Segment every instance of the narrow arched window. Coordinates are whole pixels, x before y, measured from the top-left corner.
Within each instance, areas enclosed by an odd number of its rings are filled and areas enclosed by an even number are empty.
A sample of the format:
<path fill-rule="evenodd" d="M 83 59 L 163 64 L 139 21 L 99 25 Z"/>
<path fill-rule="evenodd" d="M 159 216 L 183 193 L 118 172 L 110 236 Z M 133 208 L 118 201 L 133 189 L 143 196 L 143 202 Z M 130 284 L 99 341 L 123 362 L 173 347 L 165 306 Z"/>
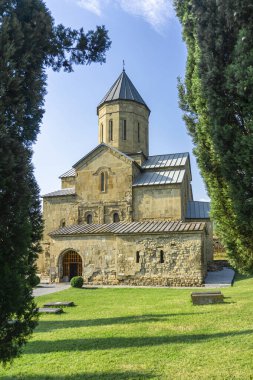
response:
<path fill-rule="evenodd" d="M 93 214 L 88 214 L 86 218 L 87 224 L 92 224 L 92 218 L 93 220 L 92 215 Z"/>
<path fill-rule="evenodd" d="M 113 119 L 109 120 L 109 140 L 112 141 L 113 141 L 113 120 L 111 120 Z"/>
<path fill-rule="evenodd" d="M 164 253 L 162 249 L 160 252 L 160 263 L 164 263 Z"/>
<path fill-rule="evenodd" d="M 140 261 L 140 253 L 138 250 L 136 253 L 136 263 L 139 263 Z"/>
<path fill-rule="evenodd" d="M 63 218 L 60 222 L 60 227 L 62 228 L 66 226 L 65 218 L 64 220 Z"/>
<path fill-rule="evenodd" d="M 140 124 L 138 121 L 137 130 L 137 137 L 139 143 L 140 141 Z"/>
<path fill-rule="evenodd" d="M 116 211 L 113 215 L 113 222 L 116 223 L 120 221 L 119 215 Z"/>
<path fill-rule="evenodd" d="M 101 124 L 101 142 L 103 142 L 104 138 L 103 124 Z"/>
<path fill-rule="evenodd" d="M 126 124 L 126 120 L 124 120 L 126 119 L 122 120 L 122 140 L 126 140 L 127 138 Z"/>
<path fill-rule="evenodd" d="M 100 179 L 101 183 L 100 184 L 101 188 L 101 192 L 105 192 L 105 173 L 103 172 L 102 171 Z"/>

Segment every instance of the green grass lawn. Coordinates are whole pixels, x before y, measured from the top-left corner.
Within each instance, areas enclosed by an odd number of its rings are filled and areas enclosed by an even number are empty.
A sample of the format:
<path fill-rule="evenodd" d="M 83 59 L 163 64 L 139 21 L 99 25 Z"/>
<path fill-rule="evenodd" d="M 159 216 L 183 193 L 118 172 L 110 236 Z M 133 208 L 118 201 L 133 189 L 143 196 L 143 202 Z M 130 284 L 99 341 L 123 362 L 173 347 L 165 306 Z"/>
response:
<path fill-rule="evenodd" d="M 191 305 L 190 296 L 192 290 L 159 288 L 155 289 L 69 289 L 58 293 L 36 298 L 40 306 L 46 301 L 70 300 L 75 302 L 77 306 L 72 308 L 66 308 L 62 315 L 44 315 L 40 317 L 40 322 L 32 338 L 25 348 L 22 356 L 6 369 L 1 369 L 1 379 L 49 380 L 64 379 L 69 380 L 92 379 L 100 380 L 161 379 L 240 379 L 253 379 L 253 278 L 244 278 L 240 277 L 233 287 L 222 289 L 226 298 L 224 304 L 197 306 Z"/>

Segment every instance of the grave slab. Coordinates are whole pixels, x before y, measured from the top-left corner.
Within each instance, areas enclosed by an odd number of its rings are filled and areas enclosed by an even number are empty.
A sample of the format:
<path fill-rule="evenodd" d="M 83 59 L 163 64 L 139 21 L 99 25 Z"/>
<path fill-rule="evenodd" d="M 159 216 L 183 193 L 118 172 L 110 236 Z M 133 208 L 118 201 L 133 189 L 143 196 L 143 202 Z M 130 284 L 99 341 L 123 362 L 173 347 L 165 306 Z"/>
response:
<path fill-rule="evenodd" d="M 74 306 L 74 302 L 72 301 L 60 301 L 56 302 L 49 302 L 44 304 L 44 307 L 70 307 Z"/>
<path fill-rule="evenodd" d="M 63 312 L 64 311 L 60 308 L 39 308 L 38 311 L 40 313 L 54 314 L 58 314 Z"/>

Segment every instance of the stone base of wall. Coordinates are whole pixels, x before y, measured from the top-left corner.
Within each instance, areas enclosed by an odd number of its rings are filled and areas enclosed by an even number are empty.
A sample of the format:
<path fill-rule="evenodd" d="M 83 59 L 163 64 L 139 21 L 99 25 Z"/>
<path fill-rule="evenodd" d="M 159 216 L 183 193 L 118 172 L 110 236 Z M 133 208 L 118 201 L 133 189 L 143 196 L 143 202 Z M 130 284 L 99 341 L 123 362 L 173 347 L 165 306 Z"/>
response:
<path fill-rule="evenodd" d="M 183 277 L 185 278 L 171 277 L 164 278 L 158 277 L 147 277 L 143 276 L 133 277 L 128 277 L 119 279 L 115 278 L 114 279 L 106 278 L 102 279 L 100 275 L 98 278 L 94 278 L 90 281 L 84 281 L 84 285 L 114 285 L 121 286 L 119 285 L 136 286 L 153 286 L 176 287 L 200 287 L 204 286 L 204 282 L 202 278 L 197 277 Z"/>

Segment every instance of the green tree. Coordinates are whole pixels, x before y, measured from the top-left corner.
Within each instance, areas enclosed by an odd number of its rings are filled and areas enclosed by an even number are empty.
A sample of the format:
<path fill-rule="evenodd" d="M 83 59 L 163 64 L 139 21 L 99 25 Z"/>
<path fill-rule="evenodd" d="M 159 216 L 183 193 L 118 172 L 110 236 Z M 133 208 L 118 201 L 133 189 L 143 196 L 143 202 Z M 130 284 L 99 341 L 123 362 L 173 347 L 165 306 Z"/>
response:
<path fill-rule="evenodd" d="M 39 197 L 39 190 L 33 175 L 32 158 L 32 144 L 36 141 L 44 111 L 44 98 L 46 91 L 46 69 L 49 67 L 58 72 L 62 67 L 65 72 L 71 72 L 74 64 L 89 64 L 93 62 L 105 62 L 105 53 L 111 45 L 105 26 L 99 27 L 85 34 L 83 29 L 77 30 L 66 28 L 62 25 L 55 25 L 52 17 L 42 0 L 0 0 L 0 274 L 1 278 L 0 293 L 0 362 L 5 363 L 19 354 L 22 346 L 26 341 L 36 325 L 37 320 L 36 306 L 32 296 L 32 287 L 36 271 L 35 261 L 40 250 L 40 241 L 43 230 Z"/>
<path fill-rule="evenodd" d="M 212 0 L 208 1 L 194 0 L 174 0 L 175 8 L 183 27 L 183 36 L 187 45 L 188 53 L 185 79 L 184 83 L 179 81 L 179 89 L 180 105 L 184 113 L 184 119 L 195 146 L 194 151 L 211 200 L 211 212 L 216 224 L 217 231 L 225 246 L 232 264 L 242 272 L 253 272 L 253 85 L 253 45 L 251 36 L 253 32 L 253 6 L 251 0 Z"/>

